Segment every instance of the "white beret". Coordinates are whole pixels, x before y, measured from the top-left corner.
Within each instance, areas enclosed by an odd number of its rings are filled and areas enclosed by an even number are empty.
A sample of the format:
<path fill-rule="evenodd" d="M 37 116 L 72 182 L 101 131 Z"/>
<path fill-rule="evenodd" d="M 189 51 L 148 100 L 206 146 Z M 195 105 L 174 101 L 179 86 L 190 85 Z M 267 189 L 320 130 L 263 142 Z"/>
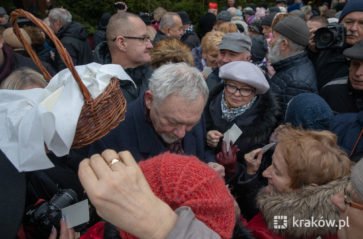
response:
<path fill-rule="evenodd" d="M 244 83 L 256 89 L 256 94 L 263 94 L 268 91 L 270 87 L 261 69 L 252 63 L 244 61 L 235 61 L 224 65 L 220 67 L 219 74 L 219 78 L 226 80 L 234 80 L 239 82 Z"/>

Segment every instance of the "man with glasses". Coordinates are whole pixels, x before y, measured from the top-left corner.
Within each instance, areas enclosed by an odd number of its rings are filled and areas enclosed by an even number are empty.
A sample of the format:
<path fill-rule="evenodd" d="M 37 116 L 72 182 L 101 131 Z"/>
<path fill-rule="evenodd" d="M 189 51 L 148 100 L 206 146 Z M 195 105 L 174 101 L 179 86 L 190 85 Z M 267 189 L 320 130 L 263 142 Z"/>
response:
<path fill-rule="evenodd" d="M 121 81 L 120 85 L 127 102 L 130 102 L 134 100 L 147 89 L 148 84 L 148 80 L 153 72 L 148 63 L 150 62 L 151 58 L 149 52 L 153 46 L 147 33 L 146 26 L 144 22 L 136 15 L 126 12 L 120 12 L 113 15 L 110 19 L 106 29 L 106 38 L 107 42 L 102 42 L 95 48 L 95 61 L 101 64 L 117 64 L 121 66 L 132 79 L 135 83 L 136 87 L 129 81 Z"/>
<path fill-rule="evenodd" d="M 338 235 L 339 239 L 348 239 L 361 238 L 363 233 L 363 173 L 363 158 L 353 167 L 350 179 L 344 191 L 342 191 L 337 194 L 333 196 L 332 201 L 340 210 L 340 215 L 341 219 L 350 223 L 338 231 Z"/>

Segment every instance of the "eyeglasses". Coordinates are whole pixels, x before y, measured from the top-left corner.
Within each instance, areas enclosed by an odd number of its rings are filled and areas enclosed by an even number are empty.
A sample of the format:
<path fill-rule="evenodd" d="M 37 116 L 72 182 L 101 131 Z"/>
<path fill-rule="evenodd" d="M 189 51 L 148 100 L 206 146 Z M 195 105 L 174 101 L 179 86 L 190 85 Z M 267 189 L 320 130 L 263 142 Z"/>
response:
<path fill-rule="evenodd" d="M 121 36 L 127 39 L 134 39 L 142 41 L 146 44 L 146 43 L 150 41 L 151 42 L 150 36 L 143 36 L 139 37 L 131 36 Z M 116 40 L 118 36 L 117 36 L 113 38 L 112 41 L 115 41 Z"/>
<path fill-rule="evenodd" d="M 255 89 L 247 88 L 239 88 L 233 85 L 226 83 L 224 83 L 224 85 L 225 89 L 228 93 L 233 94 L 238 90 L 241 96 L 247 97 L 253 94 L 254 92 L 255 94 Z"/>
<path fill-rule="evenodd" d="M 344 192 L 344 202 L 345 204 L 350 206 L 351 207 L 361 210 L 363 210 L 363 205 L 360 204 L 352 201 L 350 200 L 351 196 L 349 192 L 348 193 L 345 187 Z"/>

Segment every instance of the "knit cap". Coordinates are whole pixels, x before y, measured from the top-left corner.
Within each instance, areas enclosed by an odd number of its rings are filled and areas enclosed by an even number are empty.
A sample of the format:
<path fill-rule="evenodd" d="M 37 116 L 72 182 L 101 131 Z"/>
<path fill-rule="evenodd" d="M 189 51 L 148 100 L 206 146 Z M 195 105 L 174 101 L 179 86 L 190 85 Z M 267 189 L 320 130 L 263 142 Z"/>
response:
<path fill-rule="evenodd" d="M 272 12 L 274 13 L 271 13 L 263 18 L 261 22 L 261 25 L 271 26 L 273 21 L 276 14 L 276 12 Z"/>
<path fill-rule="evenodd" d="M 235 215 L 233 202 L 233 198 L 230 194 L 222 178 L 208 166 L 193 156 L 187 156 L 165 153 L 153 158 L 140 162 L 139 165 L 154 194 L 167 204 L 174 210 L 182 206 L 186 206 L 190 207 L 197 218 L 223 238 L 231 238 L 235 223 Z M 121 235 L 123 239 L 132 238 L 136 238 L 129 234 L 121 231 Z"/>
<path fill-rule="evenodd" d="M 285 123 L 291 123 L 295 127 L 301 127 L 305 129 L 320 130 L 329 130 L 332 121 L 334 117 L 333 112 L 330 107 L 323 98 L 316 94 L 312 93 L 301 93 L 293 98 L 289 103 L 286 111 L 285 118 Z"/>
<path fill-rule="evenodd" d="M 230 22 L 231 20 L 231 15 L 228 11 L 224 10 L 222 11 L 217 15 L 216 19 L 219 20 L 227 22 Z"/>
<path fill-rule="evenodd" d="M 363 159 L 362 159 L 356 163 L 352 170 L 351 175 L 351 181 L 353 186 L 355 190 L 359 196 L 362 201 L 363 199 L 363 173 L 362 175 L 363 169 Z"/>
<path fill-rule="evenodd" d="M 339 22 L 348 14 L 355 11 L 363 11 L 363 1 L 361 0 L 349 0 L 345 5 L 339 17 Z"/>
<path fill-rule="evenodd" d="M 291 40 L 295 43 L 305 47 L 308 45 L 309 41 L 309 36 L 310 34 L 306 22 L 299 17 L 295 16 L 288 16 L 280 21 L 274 26 L 273 30 L 279 33 L 285 37 Z"/>

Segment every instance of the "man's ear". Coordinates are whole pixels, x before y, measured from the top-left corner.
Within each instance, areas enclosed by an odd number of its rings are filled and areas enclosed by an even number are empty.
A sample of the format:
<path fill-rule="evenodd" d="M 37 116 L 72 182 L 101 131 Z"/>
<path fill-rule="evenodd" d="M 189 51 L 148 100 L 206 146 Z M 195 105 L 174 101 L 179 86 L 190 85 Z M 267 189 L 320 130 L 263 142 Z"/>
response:
<path fill-rule="evenodd" d="M 246 61 L 249 62 L 251 61 L 252 54 L 251 56 L 250 52 L 246 57 Z"/>
<path fill-rule="evenodd" d="M 150 111 L 151 107 L 153 100 L 153 95 L 151 91 L 149 90 L 148 89 L 145 93 L 144 99 L 145 101 L 145 105 Z"/>
<path fill-rule="evenodd" d="M 119 35 L 116 39 L 115 42 L 117 48 L 122 51 L 126 51 L 127 48 L 127 44 L 124 37 Z"/>
<path fill-rule="evenodd" d="M 334 195 L 333 195 L 331 200 L 334 205 L 342 212 L 345 212 L 346 208 L 347 210 L 344 200 L 344 192 L 342 191 L 338 193 Z"/>

